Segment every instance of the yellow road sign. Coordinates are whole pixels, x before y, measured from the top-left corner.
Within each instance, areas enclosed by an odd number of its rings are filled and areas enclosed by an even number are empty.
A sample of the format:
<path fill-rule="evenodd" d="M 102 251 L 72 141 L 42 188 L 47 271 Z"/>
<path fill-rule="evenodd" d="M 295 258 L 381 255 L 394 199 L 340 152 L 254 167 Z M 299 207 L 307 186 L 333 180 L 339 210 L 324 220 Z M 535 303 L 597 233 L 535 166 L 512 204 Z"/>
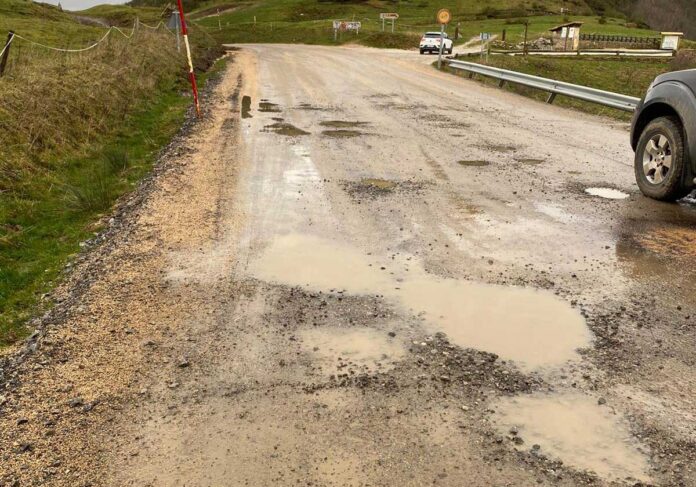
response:
<path fill-rule="evenodd" d="M 443 24 L 447 24 L 450 22 L 451 18 L 451 14 L 449 10 L 447 9 L 442 9 L 438 11 L 437 15 L 437 19 L 438 23 Z"/>

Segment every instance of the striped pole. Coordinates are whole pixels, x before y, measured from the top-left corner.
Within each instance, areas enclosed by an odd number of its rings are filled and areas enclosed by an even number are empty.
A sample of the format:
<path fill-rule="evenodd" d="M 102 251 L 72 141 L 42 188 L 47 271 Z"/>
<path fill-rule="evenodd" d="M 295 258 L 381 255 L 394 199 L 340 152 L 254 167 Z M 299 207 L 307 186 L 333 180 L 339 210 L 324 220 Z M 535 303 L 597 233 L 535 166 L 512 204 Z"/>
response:
<path fill-rule="evenodd" d="M 177 0 L 179 12 L 179 19 L 181 23 L 181 28 L 186 50 L 189 67 L 189 78 L 191 83 L 195 106 L 197 115 L 200 116 L 200 110 L 198 93 L 192 60 L 190 47 L 188 37 L 187 29 L 182 2 L 182 0 Z"/>

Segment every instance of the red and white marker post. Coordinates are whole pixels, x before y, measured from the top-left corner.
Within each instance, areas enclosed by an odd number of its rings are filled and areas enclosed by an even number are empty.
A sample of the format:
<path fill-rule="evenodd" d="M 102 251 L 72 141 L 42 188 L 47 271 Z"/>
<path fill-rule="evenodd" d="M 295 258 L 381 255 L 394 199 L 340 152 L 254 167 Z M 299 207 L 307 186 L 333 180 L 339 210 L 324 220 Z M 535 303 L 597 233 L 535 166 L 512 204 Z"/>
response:
<path fill-rule="evenodd" d="M 197 86 L 192 60 L 191 52 L 187 33 L 187 29 L 182 2 L 182 0 L 177 0 L 182 33 L 184 40 L 187 56 L 189 67 L 189 77 L 192 87 L 192 89 L 197 116 L 200 116 L 200 110 Z"/>

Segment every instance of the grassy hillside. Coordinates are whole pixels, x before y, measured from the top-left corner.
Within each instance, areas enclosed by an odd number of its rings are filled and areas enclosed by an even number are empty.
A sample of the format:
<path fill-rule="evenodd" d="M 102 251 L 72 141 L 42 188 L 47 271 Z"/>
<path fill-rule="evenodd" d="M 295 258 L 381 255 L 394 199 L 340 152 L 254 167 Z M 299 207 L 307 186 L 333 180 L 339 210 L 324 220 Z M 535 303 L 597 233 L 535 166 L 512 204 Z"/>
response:
<path fill-rule="evenodd" d="M 522 36 L 523 28 L 518 20 L 527 18 L 530 22 L 530 36 L 542 35 L 551 27 L 568 20 L 569 16 L 560 14 L 562 6 L 572 5 L 572 19 L 586 22 L 584 31 L 590 33 L 645 35 L 650 33 L 623 18 L 600 18 L 584 0 L 574 2 L 551 0 L 491 0 L 483 4 L 476 0 L 420 0 L 393 2 L 380 1 L 367 1 L 269 0 L 257 2 L 243 1 L 219 3 L 220 15 L 216 14 L 215 2 L 202 2 L 190 16 L 220 42 L 299 42 L 317 44 L 334 44 L 332 20 L 361 20 L 363 30 L 359 36 L 353 33 L 342 33 L 336 43 L 357 42 L 373 45 L 413 47 L 417 38 L 424 30 L 438 30 L 434 17 L 439 8 L 448 7 L 453 15 L 453 21 L 447 28 L 451 35 L 459 22 L 464 41 L 483 31 L 501 34 L 504 28 L 513 40 Z M 393 11 L 399 13 L 395 36 L 380 35 L 381 25 L 379 12 Z M 197 12 L 206 12 L 206 16 L 198 16 Z M 617 12 L 616 8 L 602 12 Z"/>
<path fill-rule="evenodd" d="M 79 251 L 79 242 L 91 237 L 98 228 L 98 222 L 120 195 L 131 189 L 150 167 L 157 152 L 180 126 L 190 101 L 185 73 L 185 58 L 176 49 L 173 35 L 163 30 L 137 29 L 129 40 L 116 31 L 94 49 L 77 53 L 55 52 L 30 42 L 74 49 L 84 48 L 105 35 L 107 28 L 84 25 L 70 15 L 51 7 L 22 0 L 0 0 L 0 35 L 11 29 L 25 39 L 17 38 L 11 46 L 6 72 L 0 80 L 0 270 L 0 345 L 15 341 L 26 333 L 22 323 L 39 307 L 47 305 L 39 299 L 60 276 L 60 272 L 69 256 Z M 209 65 L 220 53 L 218 45 L 199 29 L 193 29 L 194 54 L 202 66 Z M 132 31 L 126 27 L 122 31 L 129 36 Z"/>

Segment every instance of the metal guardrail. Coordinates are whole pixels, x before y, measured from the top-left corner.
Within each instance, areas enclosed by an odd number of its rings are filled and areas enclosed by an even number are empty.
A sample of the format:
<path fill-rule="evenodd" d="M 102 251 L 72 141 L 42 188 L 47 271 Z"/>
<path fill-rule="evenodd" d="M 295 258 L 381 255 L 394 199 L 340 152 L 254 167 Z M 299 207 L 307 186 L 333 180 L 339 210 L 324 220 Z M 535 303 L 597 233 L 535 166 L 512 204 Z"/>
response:
<path fill-rule="evenodd" d="M 507 82 L 513 83 L 541 90 L 550 93 L 546 103 L 552 103 L 557 95 L 562 95 L 630 112 L 635 111 L 640 99 L 638 98 L 565 82 L 545 78 L 493 67 L 459 60 L 450 59 L 446 61 L 450 68 L 469 72 L 471 77 L 476 74 L 500 80 L 501 87 Z"/>

